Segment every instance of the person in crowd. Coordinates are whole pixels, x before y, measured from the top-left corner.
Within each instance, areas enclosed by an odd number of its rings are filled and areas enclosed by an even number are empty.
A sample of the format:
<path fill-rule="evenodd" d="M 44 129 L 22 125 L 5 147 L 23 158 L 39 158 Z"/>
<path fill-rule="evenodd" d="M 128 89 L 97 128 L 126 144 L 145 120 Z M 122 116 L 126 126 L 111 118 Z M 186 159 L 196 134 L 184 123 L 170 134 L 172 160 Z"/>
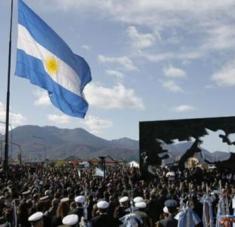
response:
<path fill-rule="evenodd" d="M 152 225 L 152 221 L 146 212 L 146 209 L 147 205 L 145 201 L 139 201 L 141 202 L 136 202 L 135 204 L 135 208 L 136 208 L 134 212 L 134 214 L 138 217 L 140 217 L 141 223 L 139 223 L 139 227 L 151 227 Z"/>
<path fill-rule="evenodd" d="M 109 216 L 108 211 L 109 203 L 107 201 L 103 200 L 97 203 L 98 213 L 98 215 L 92 219 L 91 224 L 92 222 L 92 227 L 106 227 L 108 226 L 113 227 L 117 227 L 122 223 L 110 215 Z"/>
<path fill-rule="evenodd" d="M 128 209 L 130 208 L 130 202 L 128 196 L 124 196 L 120 198 L 119 201 L 119 205 L 115 208 L 114 215 L 115 218 L 119 219 L 124 216 L 128 213 Z"/>
<path fill-rule="evenodd" d="M 55 220 L 54 218 L 52 221 L 51 226 L 54 227 L 52 226 L 57 226 L 62 224 L 62 219 L 67 215 L 68 215 L 70 209 L 69 204 L 69 198 L 67 197 L 65 197 L 61 199 L 57 209 L 56 212 Z"/>
<path fill-rule="evenodd" d="M 77 166 L 73 166 L 69 164 L 61 166 L 56 166 L 52 164 L 45 166 L 37 164 L 35 164 L 9 166 L 9 170 L 8 179 L 4 174 L 0 175 L 0 223 L 18 227 L 29 227 L 33 224 L 29 220 L 30 216 L 37 212 L 43 212 L 43 226 L 56 227 L 63 224 L 63 218 L 70 214 L 78 215 L 79 221 L 86 216 L 88 223 L 92 223 L 95 226 L 103 226 L 96 223 L 114 223 L 108 226 L 121 226 L 120 218 L 132 212 L 137 213 L 137 216 L 145 220 L 153 220 L 144 222 L 149 226 L 154 227 L 156 222 L 158 226 L 167 226 L 167 222 L 175 226 L 178 220 L 174 220 L 174 216 L 176 209 L 170 206 L 168 200 L 176 200 L 178 209 L 180 206 L 180 200 L 187 200 L 193 211 L 201 220 L 204 215 L 202 199 L 205 195 L 209 195 L 214 198 L 210 201 L 212 206 L 210 210 L 216 222 L 216 218 L 217 214 L 233 214 L 232 205 L 232 200 L 235 195 L 235 173 L 228 170 L 212 169 L 205 169 L 201 168 L 201 170 L 189 169 L 182 170 L 174 169 L 174 180 L 169 180 L 165 175 L 173 170 L 166 167 L 156 167 L 156 174 L 152 178 L 147 180 L 142 178 L 139 169 L 135 169 L 119 165 L 107 167 L 105 179 L 100 177 L 94 177 L 92 167 L 82 170 L 80 176 L 78 176 Z M 107 208 L 98 205 L 98 201 L 106 201 Z M 139 202 L 145 203 L 146 207 L 133 207 Z"/>
<path fill-rule="evenodd" d="M 28 217 L 28 221 L 31 225 L 31 227 L 44 227 L 43 218 L 43 213 L 41 212 L 35 212 L 35 213 Z"/>
<path fill-rule="evenodd" d="M 161 220 L 160 220 L 156 223 L 156 227 L 176 227 L 178 226 L 178 222 L 175 218 L 175 216 L 177 212 L 177 201 L 175 200 L 170 199 L 170 200 L 165 201 L 164 205 L 166 206 L 163 209 L 164 214 L 165 218 Z"/>

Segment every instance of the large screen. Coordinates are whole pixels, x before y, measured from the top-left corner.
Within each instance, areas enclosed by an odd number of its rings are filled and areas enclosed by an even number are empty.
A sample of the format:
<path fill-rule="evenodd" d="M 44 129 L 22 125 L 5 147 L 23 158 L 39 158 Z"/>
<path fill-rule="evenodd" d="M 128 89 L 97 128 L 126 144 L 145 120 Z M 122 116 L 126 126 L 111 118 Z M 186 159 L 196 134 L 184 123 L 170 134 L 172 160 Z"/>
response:
<path fill-rule="evenodd" d="M 177 165 L 182 168 L 188 158 L 196 156 L 200 161 L 222 167 L 234 168 L 235 165 L 231 162 L 235 155 L 235 117 L 220 117 L 216 118 L 211 118 L 189 119 L 175 120 L 155 121 L 139 122 L 140 157 L 140 165 L 142 172 L 151 171 L 151 168 L 162 165 Z"/>

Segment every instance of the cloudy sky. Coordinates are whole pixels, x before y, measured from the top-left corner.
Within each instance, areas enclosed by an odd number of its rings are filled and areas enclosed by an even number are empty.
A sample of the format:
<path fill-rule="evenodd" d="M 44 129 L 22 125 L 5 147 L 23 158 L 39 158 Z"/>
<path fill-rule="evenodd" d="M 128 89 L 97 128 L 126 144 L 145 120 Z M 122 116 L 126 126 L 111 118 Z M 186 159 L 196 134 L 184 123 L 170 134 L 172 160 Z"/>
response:
<path fill-rule="evenodd" d="M 201 117 L 211 117 L 235 115 L 234 97 L 235 96 L 235 0 L 229 0 L 119 0 L 24 0 L 27 4 L 51 26 L 70 46 L 76 53 L 84 57 L 91 67 L 93 81 L 85 88 L 85 94 L 90 106 L 85 119 L 72 118 L 64 115 L 49 102 L 46 92 L 34 86 L 27 81 L 14 75 L 15 68 L 16 36 L 17 11 L 15 10 L 14 20 L 11 88 L 11 128 L 24 124 L 42 125 L 53 125 L 58 127 L 69 128 L 82 127 L 97 135 L 109 139 L 117 138 L 126 136 L 137 139 L 139 135 L 138 125 L 139 121 L 174 119 Z M 1 77 L 0 90 L 0 121 L 5 121 L 5 110 L 6 88 L 10 0 L 0 0 L 0 7 L 0 73 Z M 0 124 L 0 131 L 3 127 L 3 123 Z"/>

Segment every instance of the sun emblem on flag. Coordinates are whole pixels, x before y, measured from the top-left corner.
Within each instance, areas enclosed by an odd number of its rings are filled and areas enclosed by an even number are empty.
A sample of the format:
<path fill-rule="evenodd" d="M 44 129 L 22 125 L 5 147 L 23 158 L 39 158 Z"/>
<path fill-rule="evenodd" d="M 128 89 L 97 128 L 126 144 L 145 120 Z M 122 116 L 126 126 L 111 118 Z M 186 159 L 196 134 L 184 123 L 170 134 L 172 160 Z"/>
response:
<path fill-rule="evenodd" d="M 59 67 L 58 60 L 53 56 L 49 56 L 51 57 L 47 57 L 45 60 L 45 66 L 46 70 L 49 74 L 54 76 L 55 75 L 58 73 Z"/>

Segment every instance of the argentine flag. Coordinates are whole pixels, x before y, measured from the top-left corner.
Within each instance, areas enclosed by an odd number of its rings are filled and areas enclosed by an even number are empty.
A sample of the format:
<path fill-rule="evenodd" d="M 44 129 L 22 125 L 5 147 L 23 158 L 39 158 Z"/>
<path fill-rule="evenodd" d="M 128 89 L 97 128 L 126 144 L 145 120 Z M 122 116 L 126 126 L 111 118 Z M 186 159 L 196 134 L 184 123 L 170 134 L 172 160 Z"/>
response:
<path fill-rule="evenodd" d="M 83 90 L 86 84 L 91 81 L 91 76 L 90 69 L 86 61 L 81 57 L 73 53 L 67 44 L 37 15 L 21 0 L 18 0 L 18 37 L 17 50 L 16 75 L 30 80 L 34 84 L 39 86 L 47 90 L 51 101 L 56 107 L 66 114 L 77 117 L 84 117 L 88 108 L 88 104 L 84 98 L 83 94 Z"/>

